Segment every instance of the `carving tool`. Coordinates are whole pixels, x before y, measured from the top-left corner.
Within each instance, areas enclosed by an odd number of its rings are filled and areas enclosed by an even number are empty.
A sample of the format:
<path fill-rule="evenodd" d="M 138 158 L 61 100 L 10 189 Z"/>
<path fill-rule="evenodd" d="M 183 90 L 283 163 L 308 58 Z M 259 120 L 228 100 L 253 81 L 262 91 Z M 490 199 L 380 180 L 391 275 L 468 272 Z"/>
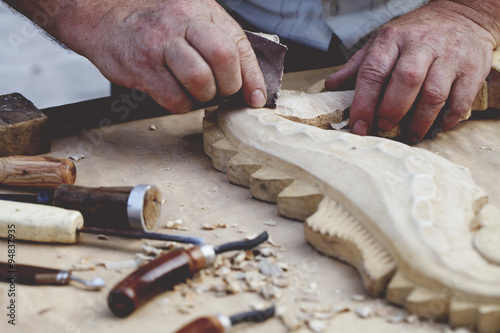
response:
<path fill-rule="evenodd" d="M 76 168 L 73 162 L 67 159 L 62 159 L 47 157 L 17 156 L 0 158 L 0 184 L 11 186 L 46 188 L 55 188 L 62 184 L 74 184 L 76 179 Z M 6 143 L 2 142 L 0 146 L 4 147 Z"/>
<path fill-rule="evenodd" d="M 158 229 L 162 203 L 161 194 L 158 188 L 153 185 L 138 185 L 134 187 L 102 187 L 94 188 L 62 184 L 54 190 L 43 190 L 37 194 L 0 194 L 0 200 L 5 200 L 52 205 L 81 212 L 84 218 L 86 227 L 98 227 L 114 229 L 132 229 L 146 231 L 154 231 Z"/>
<path fill-rule="evenodd" d="M 35 204 L 5 201 L 0 200 L 0 238 L 9 238 L 9 231 L 15 230 L 14 234 L 16 239 L 39 242 L 62 243 L 76 243 L 80 232 L 109 235 L 136 239 L 140 238 L 179 242 L 182 243 L 201 244 L 204 239 L 193 237 L 155 233 L 133 230 L 118 230 L 88 227 L 84 227 L 84 220 L 82 215 L 79 211 L 65 209 L 57 207 Z"/>
<path fill-rule="evenodd" d="M 28 285 L 69 285 L 71 281 L 76 282 L 87 289 L 92 290 L 98 290 L 106 286 L 103 278 L 97 277 L 89 281 L 84 280 L 72 275 L 72 270 L 62 270 L 29 265 L 13 264 L 9 264 L 4 262 L 0 262 L 0 281 L 5 282 L 16 283 Z"/>
<path fill-rule="evenodd" d="M 129 315 L 136 309 L 155 296 L 164 291 L 171 289 L 177 284 L 185 281 L 201 270 L 213 264 L 215 260 L 215 255 L 234 250 L 248 250 L 257 246 L 268 239 L 267 231 L 250 240 L 246 240 L 225 244 L 215 247 L 205 244 L 185 249 L 180 249 L 174 250 L 162 256 L 139 268 L 115 286 L 108 296 L 108 306 L 115 315 L 119 317 L 125 317 Z"/>
<path fill-rule="evenodd" d="M 118 89 L 117 93 L 112 96 L 54 107 L 39 110 L 33 103 L 18 93 L 14 93 L 0 96 L 0 149 L 0 156 L 25 155 L 35 155 L 49 152 L 51 138 L 77 134 L 83 131 L 86 137 L 91 138 L 95 137 L 95 133 L 86 130 L 123 122 L 167 115 L 168 111 L 161 107 L 145 94 L 139 91 Z M 266 107 L 276 107 L 276 102 L 281 86 L 283 71 L 284 56 L 287 48 L 275 40 L 270 39 L 268 35 L 246 32 L 249 40 L 254 49 L 266 83 L 267 99 Z M 220 97 L 204 103 L 194 103 L 193 110 L 215 105 L 223 101 Z M 241 100 L 241 92 L 234 96 Z"/>
<path fill-rule="evenodd" d="M 228 317 L 223 315 L 210 316 L 198 318 L 177 331 L 175 333 L 221 333 L 228 332 L 234 325 L 245 322 L 249 322 L 260 323 L 274 316 L 275 312 L 274 306 L 267 309 L 245 312 Z"/>

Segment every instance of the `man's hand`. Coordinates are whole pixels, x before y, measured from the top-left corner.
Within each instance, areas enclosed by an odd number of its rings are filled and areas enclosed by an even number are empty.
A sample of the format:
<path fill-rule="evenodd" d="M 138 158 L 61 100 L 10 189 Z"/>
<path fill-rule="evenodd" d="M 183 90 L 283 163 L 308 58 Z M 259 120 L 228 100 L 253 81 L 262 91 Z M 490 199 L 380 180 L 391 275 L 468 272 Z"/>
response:
<path fill-rule="evenodd" d="M 245 101 L 252 107 L 263 107 L 266 101 L 266 91 L 264 79 L 251 46 L 240 26 L 213 0 L 77 0 L 62 2 L 58 0 L 4 0 L 10 5 L 32 20 L 67 46 L 92 61 L 105 77 L 116 84 L 146 92 L 157 102 L 171 112 L 178 113 L 190 111 L 194 101 L 206 102 L 217 96 L 227 97 L 242 89 Z"/>
<path fill-rule="evenodd" d="M 412 113 L 407 135 L 410 142 L 417 142 L 423 138 L 447 101 L 447 108 L 438 120 L 439 129 L 445 131 L 456 125 L 469 110 L 476 94 L 491 69 L 493 49 L 498 45 L 499 39 L 495 24 L 488 25 L 490 14 L 498 15 L 500 6 L 492 1 L 489 7 L 493 7 L 497 12 L 483 14 L 478 8 L 485 8 L 480 5 L 475 8 L 470 4 L 480 1 L 461 1 L 468 4 L 462 4 L 458 1 L 438 0 L 386 24 L 375 33 L 366 46 L 355 54 L 342 69 L 327 78 L 325 85 L 328 90 L 338 89 L 357 75 L 355 93 L 350 115 L 352 133 L 363 135 L 369 134 L 375 121 L 381 130 L 390 130 L 412 109 Z"/>

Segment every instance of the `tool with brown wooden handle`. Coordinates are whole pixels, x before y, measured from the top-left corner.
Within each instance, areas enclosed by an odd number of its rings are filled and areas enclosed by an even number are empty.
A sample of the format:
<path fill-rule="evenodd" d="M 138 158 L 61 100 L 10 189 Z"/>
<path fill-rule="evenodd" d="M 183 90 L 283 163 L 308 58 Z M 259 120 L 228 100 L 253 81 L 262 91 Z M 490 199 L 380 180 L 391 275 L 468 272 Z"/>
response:
<path fill-rule="evenodd" d="M 101 277 L 97 277 L 89 281 L 84 280 L 72 275 L 72 270 L 62 270 L 36 266 L 16 264 L 11 264 L 3 262 L 0 262 L 0 281 L 4 282 L 8 282 L 16 284 L 35 285 L 68 285 L 72 281 L 78 282 L 81 285 L 90 290 L 98 290 L 106 285 Z"/>
<path fill-rule="evenodd" d="M 76 243 L 80 232 L 109 235 L 137 239 L 141 238 L 197 244 L 203 243 L 203 239 L 194 237 L 147 232 L 135 230 L 121 230 L 102 228 L 92 228 L 84 227 L 84 220 L 81 212 L 56 207 L 36 204 L 24 203 L 0 200 L 0 238 L 5 238 L 17 240 L 24 240 L 37 242 L 60 243 L 65 243 L 67 244 Z"/>
<path fill-rule="evenodd" d="M 119 283 L 110 293 L 108 299 L 108 306 L 115 315 L 119 317 L 125 317 L 129 315 L 139 307 L 155 296 L 164 291 L 171 289 L 177 284 L 185 281 L 197 273 L 204 268 L 210 266 L 214 263 L 216 254 L 234 250 L 250 250 L 268 239 L 267 231 L 252 239 L 225 244 L 215 247 L 205 244 L 185 249 L 180 249 L 174 250 L 162 256 L 139 268 Z"/>
<path fill-rule="evenodd" d="M 67 159 L 62 159 L 47 157 L 17 156 L 0 158 L 0 184 L 12 186 L 39 188 L 55 188 L 62 184 L 74 184 L 76 179 L 76 168 L 73 162 Z"/>
<path fill-rule="evenodd" d="M 154 231 L 158 229 L 162 203 L 161 194 L 158 188 L 153 185 L 139 185 L 132 187 L 102 187 L 94 188 L 62 184 L 54 190 L 45 189 L 36 194 L 0 194 L 0 200 L 45 204 L 79 211 L 83 214 L 86 227 L 92 227 L 122 229 L 132 229 L 146 231 Z"/>
<path fill-rule="evenodd" d="M 234 325 L 245 322 L 249 322 L 260 323 L 274 316 L 275 311 L 275 307 L 273 306 L 263 310 L 258 310 L 241 313 L 229 317 L 224 315 L 208 316 L 199 318 L 195 320 L 175 332 L 177 333 L 224 333 L 229 331 Z"/>

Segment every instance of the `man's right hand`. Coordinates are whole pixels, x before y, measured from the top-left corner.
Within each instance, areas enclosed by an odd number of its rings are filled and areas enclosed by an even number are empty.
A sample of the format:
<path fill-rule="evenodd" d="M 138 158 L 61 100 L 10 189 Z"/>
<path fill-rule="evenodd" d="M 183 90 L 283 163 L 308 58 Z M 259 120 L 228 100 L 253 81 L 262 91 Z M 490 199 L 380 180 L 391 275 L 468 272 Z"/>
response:
<path fill-rule="evenodd" d="M 263 107 L 267 98 L 264 79 L 251 46 L 240 26 L 213 0 L 175 0 L 157 1 L 131 1 L 127 6 L 121 2 L 109 10 L 102 18 L 89 37 L 89 47 L 82 50 L 83 55 L 90 59 L 109 80 L 119 85 L 147 92 L 155 101 L 173 113 L 189 112 L 193 104 L 193 99 L 202 102 L 211 100 L 216 96 L 228 97 L 242 88 L 245 100 L 252 107 Z"/>

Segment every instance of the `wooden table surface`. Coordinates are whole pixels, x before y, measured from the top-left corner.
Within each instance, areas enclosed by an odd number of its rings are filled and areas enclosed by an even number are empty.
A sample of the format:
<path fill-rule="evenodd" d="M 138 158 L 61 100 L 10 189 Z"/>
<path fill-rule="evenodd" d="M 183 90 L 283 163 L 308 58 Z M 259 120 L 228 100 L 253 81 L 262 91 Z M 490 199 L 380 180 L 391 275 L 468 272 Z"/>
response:
<path fill-rule="evenodd" d="M 390 323 L 382 315 L 361 319 L 353 310 L 370 308 L 380 312 L 386 311 L 396 314 L 406 314 L 403 310 L 388 305 L 382 300 L 370 299 L 364 292 L 356 271 L 348 265 L 320 255 L 304 241 L 302 223 L 285 219 L 277 214 L 275 205 L 251 199 L 248 189 L 229 184 L 224 174 L 213 170 L 209 159 L 203 152 L 201 129 L 203 111 L 196 111 L 185 115 L 173 115 L 85 131 L 75 136 L 53 140 L 53 150 L 45 156 L 66 157 L 80 153 L 86 157 L 76 163 L 78 174 L 76 184 L 84 186 L 133 186 L 139 184 L 154 184 L 159 187 L 166 201 L 163 207 L 160 232 L 165 232 L 203 237 L 211 244 L 215 245 L 267 230 L 278 247 L 280 261 L 288 263 L 290 268 L 286 275 L 289 285 L 276 302 L 281 308 L 290 311 L 298 306 L 307 290 L 317 285 L 316 297 L 311 306 L 336 307 L 349 307 L 351 311 L 339 314 L 326 322 L 326 332 L 445 332 L 446 325 L 427 322 L 405 323 Z M 251 305 L 262 301 L 262 297 L 255 293 L 240 293 L 221 297 L 210 291 L 186 294 L 179 291 L 169 291 L 161 294 L 127 318 L 117 318 L 109 311 L 106 301 L 108 292 L 117 282 L 130 273 L 132 269 L 110 270 L 97 265 L 95 270 L 76 272 L 75 275 L 89 279 L 100 275 L 107 283 L 107 287 L 99 292 L 84 291 L 74 286 L 54 287 L 37 287 L 16 285 L 16 326 L 8 325 L 7 308 L 9 300 L 7 284 L 0 284 L 0 332 L 171 332 L 198 316 L 219 313 L 228 315 L 249 310 Z M 473 177 L 489 194 L 491 202 L 500 205 L 500 117 L 494 119 L 469 121 L 448 132 L 418 145 L 440 154 L 471 169 Z M 79 264 L 92 265 L 101 262 L 117 262 L 135 258 L 144 243 L 155 244 L 159 243 L 142 240 L 128 240 L 112 237 L 102 241 L 94 235 L 82 234 L 77 245 L 40 244 L 21 242 L 16 243 L 16 262 L 66 269 Z M 304 89 L 327 75 L 327 69 L 286 74 L 284 89 Z M 279 319 L 274 318 L 264 323 L 238 326 L 238 332 L 286 332 L 285 328 Z M 167 221 L 182 220 L 182 225 L 188 230 L 165 230 Z M 220 220 L 228 227 L 214 230 L 202 230 L 203 223 L 213 224 Z M 5 262 L 7 254 L 7 242 L 0 240 L 0 260 Z M 366 300 L 359 300 L 352 295 L 365 295 Z M 302 327 L 298 332 L 309 332 L 308 327 Z M 148 129 L 154 123 L 156 131 Z"/>

